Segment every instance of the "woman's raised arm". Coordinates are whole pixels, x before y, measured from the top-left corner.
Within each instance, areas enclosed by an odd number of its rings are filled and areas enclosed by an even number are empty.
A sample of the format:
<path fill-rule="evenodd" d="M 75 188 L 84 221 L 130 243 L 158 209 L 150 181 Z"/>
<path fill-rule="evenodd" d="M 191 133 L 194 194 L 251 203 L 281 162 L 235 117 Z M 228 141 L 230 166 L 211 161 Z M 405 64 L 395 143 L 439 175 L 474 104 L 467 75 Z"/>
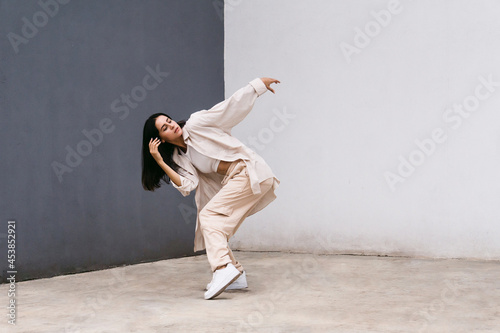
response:
<path fill-rule="evenodd" d="M 269 85 L 272 83 L 276 83 L 280 81 L 269 78 L 256 78 L 248 83 L 245 87 L 238 89 L 233 95 L 209 109 L 196 112 L 191 115 L 191 124 L 195 124 L 199 126 L 209 126 L 221 128 L 226 132 L 229 133 L 234 126 L 241 122 L 252 109 L 256 99 L 268 90 L 274 91 Z"/>

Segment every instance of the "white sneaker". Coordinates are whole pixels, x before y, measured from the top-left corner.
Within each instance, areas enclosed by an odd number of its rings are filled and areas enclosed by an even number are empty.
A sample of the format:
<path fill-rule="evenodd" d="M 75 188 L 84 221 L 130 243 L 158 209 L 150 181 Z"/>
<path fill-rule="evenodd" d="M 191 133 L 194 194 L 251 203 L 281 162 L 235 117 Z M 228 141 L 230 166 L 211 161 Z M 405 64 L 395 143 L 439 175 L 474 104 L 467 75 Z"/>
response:
<path fill-rule="evenodd" d="M 242 274 L 234 266 L 232 263 L 228 263 L 226 267 L 222 269 L 217 270 L 213 273 L 213 277 L 211 283 L 210 288 L 205 292 L 204 297 L 206 300 L 211 299 L 217 296 L 221 293 L 234 281 Z"/>
<path fill-rule="evenodd" d="M 248 286 L 246 278 L 246 271 L 242 271 L 244 272 L 232 283 L 224 290 L 242 289 L 247 288 L 248 288 Z M 209 290 L 212 283 L 210 283 L 212 282 L 208 283 L 205 290 Z"/>

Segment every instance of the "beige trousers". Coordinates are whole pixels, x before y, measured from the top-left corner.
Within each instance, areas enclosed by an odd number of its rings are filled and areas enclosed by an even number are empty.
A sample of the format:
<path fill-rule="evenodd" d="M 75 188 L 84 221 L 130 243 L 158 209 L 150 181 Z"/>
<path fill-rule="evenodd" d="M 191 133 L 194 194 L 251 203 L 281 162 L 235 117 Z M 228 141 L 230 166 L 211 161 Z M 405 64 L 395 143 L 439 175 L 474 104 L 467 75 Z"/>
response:
<path fill-rule="evenodd" d="M 256 205 L 262 196 L 272 188 L 273 178 L 270 178 L 260 183 L 261 193 L 256 195 L 252 191 L 250 181 L 245 163 L 241 160 L 237 160 L 230 165 L 222 182 L 223 187 L 219 191 L 206 205 L 200 212 L 199 221 L 205 243 L 207 256 L 212 272 L 218 267 L 231 262 L 240 272 L 243 272 L 243 267 L 234 257 L 232 252 L 228 245 L 228 240 L 233 236 L 249 213 Z"/>

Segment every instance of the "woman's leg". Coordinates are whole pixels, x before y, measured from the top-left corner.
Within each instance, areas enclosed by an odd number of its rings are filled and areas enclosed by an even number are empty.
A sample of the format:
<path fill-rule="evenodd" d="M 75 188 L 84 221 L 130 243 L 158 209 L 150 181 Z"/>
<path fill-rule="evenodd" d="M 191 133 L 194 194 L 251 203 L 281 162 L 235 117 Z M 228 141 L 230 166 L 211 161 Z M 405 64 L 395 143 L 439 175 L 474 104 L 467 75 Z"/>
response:
<path fill-rule="evenodd" d="M 242 161 L 234 164 L 229 168 L 226 182 L 221 189 L 206 205 L 201 211 L 199 216 L 200 227 L 202 231 L 205 243 L 208 261 L 213 272 L 219 267 L 231 262 L 241 272 L 243 271 L 242 267 L 235 259 L 228 245 L 228 241 L 234 234 L 251 210 L 266 193 L 272 188 L 273 181 L 272 177 L 260 183 L 261 189 L 261 193 L 257 195 L 253 194 L 245 163 Z"/>
<path fill-rule="evenodd" d="M 244 269 L 242 265 L 236 260 L 231 250 L 228 245 L 228 254 L 230 258 L 232 263 L 235 267 L 237 269 L 242 273 L 243 273 Z"/>

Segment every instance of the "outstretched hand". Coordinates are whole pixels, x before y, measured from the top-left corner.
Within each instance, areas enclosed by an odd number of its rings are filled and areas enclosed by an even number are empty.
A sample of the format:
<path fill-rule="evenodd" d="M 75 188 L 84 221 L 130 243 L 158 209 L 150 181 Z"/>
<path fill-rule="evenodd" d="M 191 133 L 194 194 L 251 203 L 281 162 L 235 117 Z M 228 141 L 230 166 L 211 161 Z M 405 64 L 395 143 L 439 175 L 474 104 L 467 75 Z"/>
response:
<path fill-rule="evenodd" d="M 281 82 L 277 80 L 272 78 L 263 77 L 261 79 L 266 86 L 268 90 L 269 90 L 273 93 L 275 93 L 275 92 L 270 86 L 271 83 L 279 83 Z"/>

